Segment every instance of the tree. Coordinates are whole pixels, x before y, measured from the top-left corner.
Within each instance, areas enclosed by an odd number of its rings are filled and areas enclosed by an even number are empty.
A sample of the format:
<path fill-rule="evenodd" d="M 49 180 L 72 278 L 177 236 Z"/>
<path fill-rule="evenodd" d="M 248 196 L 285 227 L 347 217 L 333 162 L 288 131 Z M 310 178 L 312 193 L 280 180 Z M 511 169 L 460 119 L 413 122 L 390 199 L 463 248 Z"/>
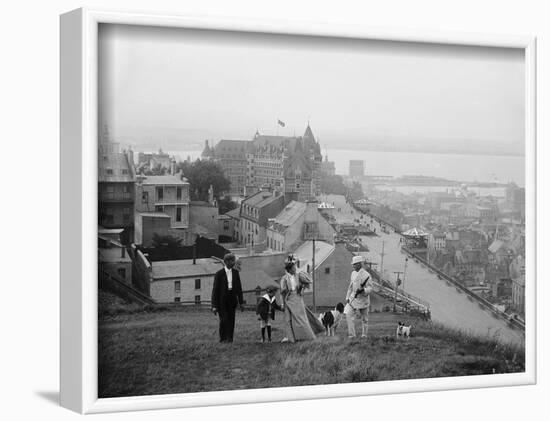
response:
<path fill-rule="evenodd" d="M 159 163 L 152 168 L 147 167 L 149 166 L 139 167 L 136 173 L 141 174 L 147 176 L 153 176 L 164 175 L 167 173 L 167 169 L 164 167 L 162 167 L 160 163 Z"/>
<path fill-rule="evenodd" d="M 171 235 L 160 235 L 154 232 L 152 242 L 153 248 L 158 249 L 158 254 L 166 257 L 176 259 L 180 252 L 182 245 L 182 239 L 175 237 Z"/>
<path fill-rule="evenodd" d="M 362 187 L 360 183 L 354 181 L 351 188 L 350 193 L 352 201 L 355 201 L 364 198 L 364 194 L 362 190 Z"/>
<path fill-rule="evenodd" d="M 219 199 L 218 203 L 219 213 L 223 215 L 224 214 L 238 207 L 238 204 L 234 201 L 232 201 L 229 197 L 225 197 L 220 199 Z"/>
<path fill-rule="evenodd" d="M 346 195 L 348 190 L 344 183 L 343 178 L 339 175 L 325 175 L 327 174 L 321 176 L 321 191 L 323 194 L 327 194 Z"/>
<path fill-rule="evenodd" d="M 214 192 L 214 197 L 218 200 L 226 192 L 230 189 L 230 180 L 226 178 L 222 168 L 218 163 L 211 161 L 204 161 L 199 159 L 192 163 L 185 161 L 178 164 L 178 168 L 188 180 L 190 184 L 190 188 L 191 200 L 208 201 L 209 189 L 211 185 Z"/>

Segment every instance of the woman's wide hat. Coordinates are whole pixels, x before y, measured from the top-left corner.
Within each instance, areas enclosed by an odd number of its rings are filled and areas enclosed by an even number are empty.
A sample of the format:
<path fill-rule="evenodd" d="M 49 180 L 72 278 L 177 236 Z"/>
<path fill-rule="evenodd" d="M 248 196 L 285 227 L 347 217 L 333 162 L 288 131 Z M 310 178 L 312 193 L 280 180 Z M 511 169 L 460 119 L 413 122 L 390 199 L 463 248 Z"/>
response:
<path fill-rule="evenodd" d="M 359 263 L 363 263 L 364 259 L 363 256 L 357 255 L 353 257 L 352 260 L 351 264 L 353 265 Z"/>

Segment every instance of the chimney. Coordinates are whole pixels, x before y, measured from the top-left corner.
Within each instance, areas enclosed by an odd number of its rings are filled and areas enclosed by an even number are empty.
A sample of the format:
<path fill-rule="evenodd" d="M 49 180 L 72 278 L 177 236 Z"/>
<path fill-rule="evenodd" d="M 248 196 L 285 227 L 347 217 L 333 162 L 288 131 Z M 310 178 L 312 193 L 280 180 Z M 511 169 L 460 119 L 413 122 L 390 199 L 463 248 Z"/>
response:
<path fill-rule="evenodd" d="M 134 153 L 130 146 L 127 152 L 127 156 L 129 163 L 129 165 L 133 167 L 135 165 L 134 158 Z"/>
<path fill-rule="evenodd" d="M 213 205 L 214 203 L 214 198 L 213 187 L 211 184 L 208 191 L 208 200 L 209 204 Z"/>
<path fill-rule="evenodd" d="M 176 162 L 174 158 L 172 158 L 170 162 L 170 173 L 171 175 L 175 175 L 176 173 Z"/>
<path fill-rule="evenodd" d="M 125 258 L 126 252 L 124 245 L 122 248 L 121 246 L 121 257 L 124 258 Z"/>
<path fill-rule="evenodd" d="M 195 266 L 196 262 L 196 244 L 197 243 L 193 244 L 193 263 Z"/>

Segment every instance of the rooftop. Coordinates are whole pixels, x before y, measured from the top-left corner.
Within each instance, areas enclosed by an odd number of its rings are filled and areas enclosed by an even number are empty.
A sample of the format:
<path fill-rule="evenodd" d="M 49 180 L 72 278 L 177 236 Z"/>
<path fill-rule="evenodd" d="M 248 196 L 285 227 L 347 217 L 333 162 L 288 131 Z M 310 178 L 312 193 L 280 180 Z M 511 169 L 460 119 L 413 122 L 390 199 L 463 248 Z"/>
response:
<path fill-rule="evenodd" d="M 260 208 L 267 205 L 276 200 L 280 200 L 281 196 L 276 196 L 272 193 L 267 191 L 260 191 L 249 197 L 244 199 L 242 203 L 246 205 Z"/>
<path fill-rule="evenodd" d="M 208 202 L 204 201 L 190 201 L 189 204 L 193 206 L 213 207 L 215 207 L 214 205 Z"/>
<path fill-rule="evenodd" d="M 212 275 L 224 266 L 222 264 L 219 260 L 211 258 L 204 258 L 202 259 L 196 259 L 196 264 L 193 264 L 193 259 L 152 262 L 152 272 L 153 280 L 187 277 L 202 275 Z"/>
<path fill-rule="evenodd" d="M 289 227 L 293 225 L 306 211 L 306 204 L 302 202 L 292 201 L 273 219 L 272 223 L 271 228 L 281 232 L 285 231 Z"/>
<path fill-rule="evenodd" d="M 183 180 L 178 176 L 174 175 L 161 175 L 159 176 L 145 176 L 141 183 L 144 185 L 188 185 L 188 182 Z"/>
<path fill-rule="evenodd" d="M 170 218 L 170 216 L 165 213 L 157 212 L 139 212 L 139 215 L 146 217 L 168 218 Z"/>
<path fill-rule="evenodd" d="M 134 182 L 133 170 L 130 166 L 128 159 L 125 153 L 108 153 L 100 155 L 98 162 L 98 182 Z"/>
<path fill-rule="evenodd" d="M 312 262 L 313 248 L 312 241 L 306 241 L 299 247 L 295 250 L 293 254 L 296 259 L 300 260 L 300 269 L 305 269 L 309 264 L 311 268 Z M 315 259 L 316 269 L 334 252 L 335 246 L 329 243 L 322 241 L 315 241 Z"/>
<path fill-rule="evenodd" d="M 230 211 L 225 214 L 226 215 L 230 217 L 235 219 L 239 219 L 240 213 L 240 208 L 238 207 Z"/>

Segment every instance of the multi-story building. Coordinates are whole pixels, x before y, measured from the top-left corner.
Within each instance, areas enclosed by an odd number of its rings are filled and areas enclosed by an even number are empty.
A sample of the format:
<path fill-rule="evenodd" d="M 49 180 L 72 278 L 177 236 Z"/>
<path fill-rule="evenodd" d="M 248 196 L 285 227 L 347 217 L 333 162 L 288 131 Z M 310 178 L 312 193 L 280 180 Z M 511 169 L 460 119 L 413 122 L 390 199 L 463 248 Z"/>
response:
<path fill-rule="evenodd" d="M 128 254 L 124 245 L 108 236 L 104 236 L 100 234 L 98 237 L 98 259 L 100 271 L 105 271 L 118 280 L 131 285 L 132 283 L 132 260 Z"/>
<path fill-rule="evenodd" d="M 365 162 L 362 160 L 350 160 L 349 163 L 349 176 L 352 177 L 361 178 L 364 176 L 365 168 Z"/>
<path fill-rule="evenodd" d="M 302 229 L 306 208 L 306 203 L 302 202 L 292 201 L 274 218 L 270 219 L 266 230 L 267 242 L 267 248 L 273 251 L 289 252 L 295 244 L 302 240 Z"/>
<path fill-rule="evenodd" d="M 146 232 L 151 229 L 155 229 L 155 224 L 162 228 L 156 233 L 164 235 L 168 234 L 176 236 L 183 239 L 186 245 L 190 240 L 189 235 L 189 184 L 184 178 L 179 175 L 166 175 L 164 176 L 139 176 L 136 185 L 136 201 L 135 205 L 136 209 L 135 219 L 136 231 L 135 240 L 136 244 L 143 244 L 143 239 L 151 237 L 152 233 Z M 167 223 L 151 224 L 146 224 L 148 219 L 153 219 L 166 220 L 167 216 L 169 219 L 169 232 L 165 232 L 167 228 Z"/>
<path fill-rule="evenodd" d="M 245 190 L 250 174 L 250 158 L 249 149 L 251 146 L 250 142 L 245 140 L 235 140 L 223 139 L 214 147 L 210 147 L 207 140 L 205 143 L 205 147 L 202 153 L 202 158 L 214 160 L 220 163 L 225 175 L 230 180 L 230 190 L 228 193 L 232 196 L 244 196 Z"/>
<path fill-rule="evenodd" d="M 265 243 L 266 239 L 266 229 L 269 219 L 274 217 L 280 213 L 284 206 L 284 196 L 278 192 L 271 192 L 267 190 L 263 190 L 243 200 L 240 209 L 240 232 L 239 237 L 242 244 L 249 245 L 259 245 Z"/>
<path fill-rule="evenodd" d="M 331 161 L 328 161 L 328 155 L 325 155 L 325 159 L 321 164 L 321 171 L 323 175 L 328 176 L 334 176 L 336 172 L 335 165 L 335 163 Z"/>
<path fill-rule="evenodd" d="M 275 218 L 269 220 L 266 231 L 267 243 L 266 245 L 269 250 L 276 252 L 291 252 L 304 241 L 306 240 L 306 224 L 309 228 L 309 231 L 315 234 L 315 239 L 321 240 L 333 244 L 336 232 L 322 214 L 323 210 L 317 202 L 311 201 L 306 203 L 294 201 L 290 201 L 285 207 Z M 310 239 L 314 238 L 310 234 Z"/>
<path fill-rule="evenodd" d="M 433 250 L 436 252 L 441 252 L 445 250 L 446 246 L 446 235 L 444 232 L 436 231 L 437 232 L 430 233 L 430 235 L 428 241 L 428 245 L 429 249 Z"/>
<path fill-rule="evenodd" d="M 525 259 L 520 255 L 515 258 L 510 265 L 509 271 L 512 282 L 512 305 L 513 309 L 523 316 L 525 313 Z"/>
<path fill-rule="evenodd" d="M 230 195 L 245 196 L 264 187 L 283 193 L 297 192 L 299 200 L 303 201 L 308 200 L 320 194 L 320 181 L 322 158 L 320 147 L 308 125 L 303 136 L 297 137 L 262 135 L 257 131 L 252 140 L 231 140 L 223 139 L 213 148 L 206 142 L 202 155 L 202 159 L 213 159 L 220 163 L 225 174 L 231 182 Z"/>
<path fill-rule="evenodd" d="M 135 194 L 134 190 L 135 178 L 135 173 L 133 163 L 133 155 L 131 151 L 127 151 L 119 152 L 118 144 L 109 142 L 101 142 L 99 147 L 98 166 L 98 224 L 106 228 L 123 228 L 125 231 L 122 240 L 125 244 L 133 238 L 134 212 L 134 200 Z"/>
<path fill-rule="evenodd" d="M 209 304 L 211 299 L 212 286 L 215 273 L 223 267 L 223 263 L 219 259 L 211 258 L 199 259 L 177 260 L 151 262 L 150 290 L 150 295 L 157 303 L 167 303 L 172 302 L 184 304 Z"/>

